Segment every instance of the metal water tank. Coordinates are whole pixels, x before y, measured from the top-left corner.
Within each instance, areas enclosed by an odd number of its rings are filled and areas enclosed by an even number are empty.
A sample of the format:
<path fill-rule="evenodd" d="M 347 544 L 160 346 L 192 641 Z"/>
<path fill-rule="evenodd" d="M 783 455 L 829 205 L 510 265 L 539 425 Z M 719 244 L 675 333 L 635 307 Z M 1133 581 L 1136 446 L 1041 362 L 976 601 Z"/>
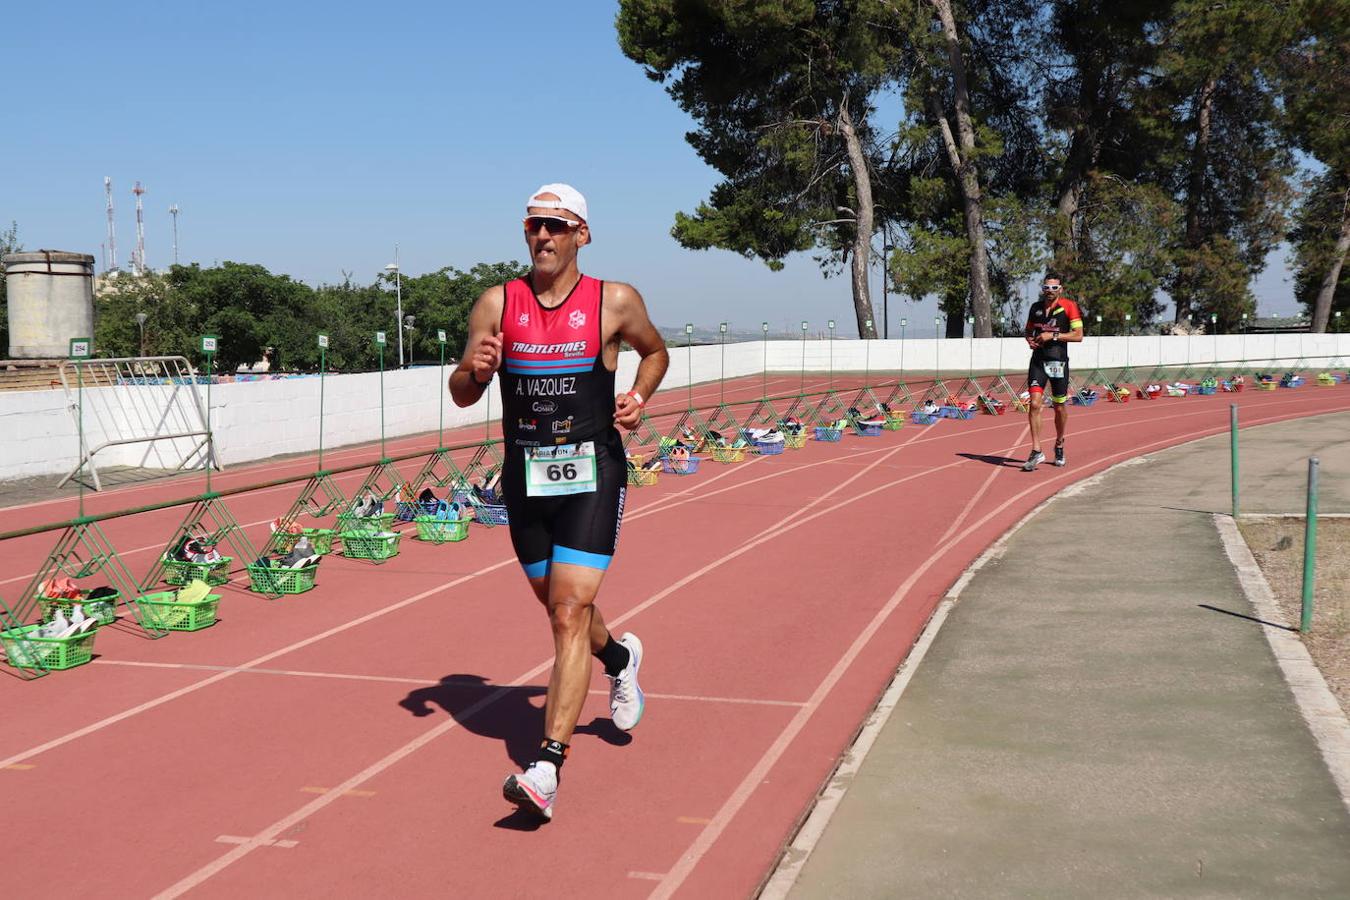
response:
<path fill-rule="evenodd" d="M 63 358 L 68 355 L 70 338 L 92 338 L 94 330 L 93 285 L 94 257 L 88 254 L 48 250 L 5 254 L 0 262 L 4 267 L 8 311 L 9 357 L 14 359 L 31 358 Z"/>

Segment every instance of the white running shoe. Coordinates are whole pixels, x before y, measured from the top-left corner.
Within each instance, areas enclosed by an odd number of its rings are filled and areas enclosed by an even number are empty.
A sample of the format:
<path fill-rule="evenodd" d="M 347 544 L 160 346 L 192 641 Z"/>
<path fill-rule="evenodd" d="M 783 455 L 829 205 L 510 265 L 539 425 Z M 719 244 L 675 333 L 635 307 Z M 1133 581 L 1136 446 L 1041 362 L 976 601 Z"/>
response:
<path fill-rule="evenodd" d="M 644 696 L 638 683 L 638 674 L 644 650 L 641 642 L 633 633 L 624 633 L 618 642 L 629 650 L 630 658 L 624 670 L 611 679 L 610 698 L 611 717 L 616 727 L 623 731 L 631 731 L 641 719 L 644 709 Z"/>
<path fill-rule="evenodd" d="M 508 776 L 503 785 L 503 797 L 521 809 L 535 814 L 546 820 L 551 820 L 558 787 L 557 769 L 551 762 L 535 761 L 521 774 Z"/>

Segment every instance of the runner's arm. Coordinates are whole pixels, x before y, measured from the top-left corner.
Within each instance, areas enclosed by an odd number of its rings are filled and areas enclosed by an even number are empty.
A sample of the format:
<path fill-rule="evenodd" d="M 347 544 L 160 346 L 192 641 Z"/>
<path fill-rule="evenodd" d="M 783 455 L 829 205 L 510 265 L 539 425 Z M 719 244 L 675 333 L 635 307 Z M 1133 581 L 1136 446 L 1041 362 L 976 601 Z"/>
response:
<path fill-rule="evenodd" d="M 1081 312 L 1075 301 L 1065 301 L 1064 304 L 1069 317 L 1069 332 L 1059 334 L 1055 340 L 1061 342 L 1082 342 L 1084 335 L 1082 317 Z"/>
<path fill-rule="evenodd" d="M 494 286 L 483 293 L 475 303 L 470 313 L 466 347 L 459 364 L 451 375 L 448 383 L 453 401 L 459 407 L 471 406 L 481 398 L 501 364 L 502 356 L 499 328 L 504 301 L 504 290 L 502 286 Z"/>
<path fill-rule="evenodd" d="M 613 308 L 617 318 L 616 337 L 634 348 L 641 358 L 631 391 L 616 397 L 615 423 L 631 430 L 640 422 L 643 408 L 658 388 L 668 368 L 669 357 L 664 340 L 651 321 L 640 293 L 630 285 L 616 282 L 606 284 L 607 291 L 612 291 Z M 641 398 L 640 402 L 635 398 L 634 393 Z"/>

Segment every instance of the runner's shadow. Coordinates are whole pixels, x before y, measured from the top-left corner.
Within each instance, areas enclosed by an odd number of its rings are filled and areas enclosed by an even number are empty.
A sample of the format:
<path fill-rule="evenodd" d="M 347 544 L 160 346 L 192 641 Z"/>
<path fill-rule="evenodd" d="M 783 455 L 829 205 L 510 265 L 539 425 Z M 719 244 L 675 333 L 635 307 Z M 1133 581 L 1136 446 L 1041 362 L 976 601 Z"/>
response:
<path fill-rule="evenodd" d="M 412 690 L 398 704 L 418 718 L 433 715 L 439 706 L 465 729 L 482 737 L 501 741 L 510 760 L 522 770 L 536 759 L 544 727 L 543 699 L 547 688 L 538 685 L 494 686 L 482 676 L 458 673 L 444 676 L 438 684 Z M 574 734 L 594 736 L 614 746 L 624 746 L 632 741 L 632 736 L 619 730 L 609 718 L 594 717 L 590 722 L 578 724 Z M 496 823 L 497 827 L 532 830 L 540 824 L 534 817 L 517 811 Z"/>
<path fill-rule="evenodd" d="M 955 455 L 974 461 L 977 461 L 1000 467 L 1021 466 L 1025 461 L 999 455 L 979 454 L 962 452 Z"/>

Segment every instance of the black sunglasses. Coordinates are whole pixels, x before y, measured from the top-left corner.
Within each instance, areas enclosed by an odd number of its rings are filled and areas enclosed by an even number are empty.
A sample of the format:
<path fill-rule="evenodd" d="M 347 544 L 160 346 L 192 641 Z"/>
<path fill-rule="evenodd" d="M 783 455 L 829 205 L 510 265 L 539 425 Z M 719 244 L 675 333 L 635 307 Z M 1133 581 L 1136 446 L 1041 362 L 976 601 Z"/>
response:
<path fill-rule="evenodd" d="M 565 233 L 569 230 L 580 226 L 581 222 L 561 217 L 547 216 L 528 216 L 523 221 L 527 233 L 532 234 L 536 233 L 541 227 L 545 228 L 550 235 L 557 235 Z"/>

